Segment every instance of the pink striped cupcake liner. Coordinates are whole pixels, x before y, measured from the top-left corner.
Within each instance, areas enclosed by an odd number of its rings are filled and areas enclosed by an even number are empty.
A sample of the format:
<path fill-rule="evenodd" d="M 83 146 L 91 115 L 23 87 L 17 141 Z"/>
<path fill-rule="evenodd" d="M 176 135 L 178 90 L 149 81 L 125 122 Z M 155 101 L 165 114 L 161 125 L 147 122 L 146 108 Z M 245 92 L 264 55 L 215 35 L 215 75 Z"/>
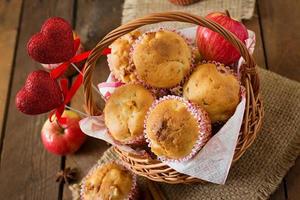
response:
<path fill-rule="evenodd" d="M 184 162 L 191 159 L 192 158 L 197 154 L 211 137 L 211 122 L 206 111 L 202 108 L 201 107 L 196 105 L 181 97 L 176 96 L 172 95 L 168 95 L 161 98 L 155 101 L 150 108 L 146 116 L 144 123 L 144 137 L 145 137 L 149 147 L 151 148 L 152 144 L 151 145 L 151 140 L 147 137 L 146 128 L 147 120 L 149 117 L 151 113 L 155 108 L 157 105 L 164 101 L 169 100 L 175 100 L 179 101 L 185 105 L 187 109 L 192 115 L 198 123 L 199 134 L 197 140 L 194 145 L 190 153 L 186 156 L 182 158 L 178 159 L 174 159 L 163 156 L 158 156 L 158 159 L 162 161 L 171 162 Z"/>

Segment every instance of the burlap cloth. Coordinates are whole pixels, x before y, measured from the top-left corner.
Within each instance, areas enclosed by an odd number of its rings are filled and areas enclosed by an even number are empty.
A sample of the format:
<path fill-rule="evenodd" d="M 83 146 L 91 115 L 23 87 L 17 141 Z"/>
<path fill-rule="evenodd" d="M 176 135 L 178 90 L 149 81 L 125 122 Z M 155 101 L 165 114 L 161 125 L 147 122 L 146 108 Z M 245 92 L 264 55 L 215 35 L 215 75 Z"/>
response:
<path fill-rule="evenodd" d="M 194 4 L 187 6 L 181 6 L 175 5 L 171 3 L 167 0 L 125 0 L 123 7 L 122 20 L 122 24 L 134 19 L 144 16 L 150 13 L 162 12 L 169 11 L 182 11 L 199 15 L 204 16 L 209 13 L 215 11 L 220 11 L 229 10 L 231 17 L 232 17 L 238 20 L 251 18 L 253 14 L 255 6 L 255 0 L 202 0 Z M 182 28 L 190 25 L 183 23 L 172 23 L 172 28 Z M 166 26 L 170 23 L 166 23 L 165 22 Z"/>
<path fill-rule="evenodd" d="M 296 159 L 300 152 L 300 83 L 290 80 L 268 71 L 261 69 L 259 70 L 261 81 L 261 93 L 264 99 L 265 113 L 265 117 L 261 131 L 254 143 L 238 161 L 232 167 L 225 185 L 206 184 L 190 185 L 177 185 L 159 184 L 169 200 L 177 200 L 220 199 L 237 200 L 245 199 L 249 200 L 260 199 L 267 199 L 280 183 L 291 166 L 293 166 Z M 109 148 L 98 162 L 102 163 L 116 158 L 111 148 Z M 144 178 L 140 178 L 139 181 L 142 186 L 144 183 Z M 76 187 L 73 187 L 73 191 L 76 191 Z"/>

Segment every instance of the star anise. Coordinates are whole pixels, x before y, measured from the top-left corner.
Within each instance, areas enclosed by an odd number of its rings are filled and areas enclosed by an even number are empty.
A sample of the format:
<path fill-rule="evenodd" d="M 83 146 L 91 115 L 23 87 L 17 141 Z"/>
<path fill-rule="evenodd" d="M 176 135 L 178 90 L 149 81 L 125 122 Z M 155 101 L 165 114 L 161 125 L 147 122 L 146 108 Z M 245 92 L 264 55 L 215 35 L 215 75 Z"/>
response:
<path fill-rule="evenodd" d="M 77 170 L 78 169 L 68 167 L 63 170 L 60 170 L 56 175 L 56 182 L 62 183 L 66 183 L 69 184 L 76 180 Z"/>

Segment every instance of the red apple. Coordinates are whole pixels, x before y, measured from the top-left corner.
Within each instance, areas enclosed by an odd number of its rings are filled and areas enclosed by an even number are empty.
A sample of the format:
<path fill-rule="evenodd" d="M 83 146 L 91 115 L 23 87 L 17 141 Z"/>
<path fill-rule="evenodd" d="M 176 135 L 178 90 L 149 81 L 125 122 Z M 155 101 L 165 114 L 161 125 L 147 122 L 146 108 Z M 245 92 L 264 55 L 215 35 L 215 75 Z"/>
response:
<path fill-rule="evenodd" d="M 220 34 L 213 31 L 207 28 L 199 26 L 197 30 L 196 42 L 200 53 L 205 60 L 212 60 L 223 63 L 227 65 L 233 64 L 233 63 L 237 62 L 240 57 L 240 53 L 235 49 L 235 47 L 225 40 Z M 232 33 L 238 37 L 241 41 L 245 43 L 245 41 L 248 37 L 248 33 L 246 27 L 241 23 L 231 18 L 224 13 L 217 12 L 206 15 L 206 19 L 209 19 L 219 24 Z"/>
<path fill-rule="evenodd" d="M 65 110 L 62 116 L 67 119 L 65 125 L 59 125 L 55 120 L 51 123 L 48 118 L 41 131 L 41 138 L 45 148 L 50 152 L 59 155 L 63 155 L 70 154 L 76 152 L 85 141 L 86 136 L 81 130 L 79 126 L 80 116 L 73 111 Z"/>

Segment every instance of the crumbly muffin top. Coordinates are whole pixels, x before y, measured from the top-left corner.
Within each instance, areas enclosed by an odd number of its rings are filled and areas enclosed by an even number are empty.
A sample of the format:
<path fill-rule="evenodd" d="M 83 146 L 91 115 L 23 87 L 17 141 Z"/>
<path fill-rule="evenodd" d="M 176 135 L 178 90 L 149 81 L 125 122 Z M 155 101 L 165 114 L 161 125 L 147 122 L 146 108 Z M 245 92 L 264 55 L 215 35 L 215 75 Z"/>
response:
<path fill-rule="evenodd" d="M 134 44 L 133 58 L 133 62 L 135 66 L 139 78 L 147 84 L 153 87 L 160 88 L 169 88 L 175 86 L 180 83 L 189 72 L 190 71 L 192 56 L 192 50 L 186 42 L 181 36 L 174 32 L 162 30 L 157 32 L 150 32 L 143 35 L 140 41 L 139 40 L 135 46 Z"/>
<path fill-rule="evenodd" d="M 184 103 L 178 100 L 174 99 L 168 99 L 160 102 L 150 113 L 146 121 L 146 134 L 148 138 L 151 142 L 151 151 L 158 156 L 165 157 L 171 159 L 179 159 L 184 157 L 190 154 L 197 140 L 199 133 L 198 123 L 194 116 L 189 111 Z"/>
<path fill-rule="evenodd" d="M 128 197 L 129 193 L 131 192 L 131 188 L 133 183 L 133 178 L 130 172 L 126 170 L 121 166 L 114 163 L 109 163 L 94 170 L 85 178 L 82 190 L 83 194 L 82 195 L 83 199 L 88 200 L 96 200 L 100 199 L 105 200 L 122 200 Z"/>
<path fill-rule="evenodd" d="M 221 122 L 225 121 L 231 117 L 235 110 L 239 102 L 240 96 L 240 86 L 239 82 L 236 77 L 223 67 L 221 66 L 223 73 L 218 70 L 215 64 L 208 63 L 206 64 L 200 64 L 195 70 L 190 77 L 186 84 L 184 85 L 183 92 L 184 97 L 197 104 L 203 107 L 208 113 L 210 118 L 213 123 L 217 122 Z"/>
<path fill-rule="evenodd" d="M 112 72 L 117 79 L 125 83 L 133 82 L 137 81 L 136 80 L 134 73 L 133 74 L 134 70 L 130 64 L 129 60 L 129 56 L 132 45 L 135 41 L 141 34 L 139 31 L 134 31 L 132 32 L 127 34 L 121 37 L 116 40 L 109 46 L 111 49 L 111 53 L 107 56 L 109 65 L 111 69 Z"/>
<path fill-rule="evenodd" d="M 104 110 L 104 115 L 105 123 L 110 133 L 115 140 L 125 143 L 134 139 L 143 134 L 143 123 L 148 109 L 151 105 L 154 100 L 152 93 L 140 85 L 134 84 L 126 84 L 116 89 L 110 97 L 106 103 Z"/>

